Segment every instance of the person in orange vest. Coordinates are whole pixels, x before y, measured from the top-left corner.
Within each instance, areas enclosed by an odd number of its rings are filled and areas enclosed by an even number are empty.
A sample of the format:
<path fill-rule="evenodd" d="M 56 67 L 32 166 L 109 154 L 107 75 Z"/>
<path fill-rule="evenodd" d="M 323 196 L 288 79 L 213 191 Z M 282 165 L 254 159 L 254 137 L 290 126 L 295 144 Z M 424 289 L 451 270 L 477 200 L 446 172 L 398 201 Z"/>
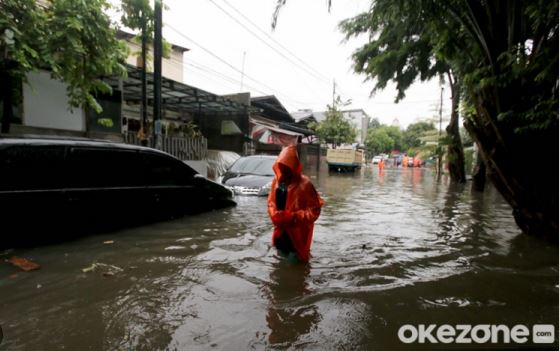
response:
<path fill-rule="evenodd" d="M 384 161 L 385 160 L 381 158 L 381 159 L 378 164 L 378 168 L 380 172 L 381 171 L 383 170 L 385 165 Z"/>
<path fill-rule="evenodd" d="M 402 166 L 404 167 L 408 167 L 408 157 L 406 154 L 403 158 L 402 162 Z"/>
<path fill-rule="evenodd" d="M 414 168 L 415 167 L 420 167 L 421 163 L 421 159 L 419 157 L 415 157 L 413 161 Z"/>
<path fill-rule="evenodd" d="M 288 146 L 283 149 L 273 165 L 275 175 L 268 198 L 268 213 L 274 225 L 272 244 L 282 253 L 290 258 L 294 256 L 303 262 L 308 262 L 310 257 L 310 249 L 313 235 L 314 223 L 318 218 L 324 203 L 309 178 L 302 174 L 302 166 L 295 146 Z"/>

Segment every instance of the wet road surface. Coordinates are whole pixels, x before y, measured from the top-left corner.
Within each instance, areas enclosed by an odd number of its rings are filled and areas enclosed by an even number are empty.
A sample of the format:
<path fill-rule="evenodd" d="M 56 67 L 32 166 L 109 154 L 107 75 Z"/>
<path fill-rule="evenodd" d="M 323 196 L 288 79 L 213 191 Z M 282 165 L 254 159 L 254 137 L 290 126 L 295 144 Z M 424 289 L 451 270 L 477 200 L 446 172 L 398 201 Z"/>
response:
<path fill-rule="evenodd" d="M 376 168 L 366 168 L 355 174 L 314 174 L 311 178 L 327 203 L 316 225 L 310 265 L 293 264 L 280 257 L 270 245 L 272 226 L 267 216 L 265 198 L 237 197 L 237 207 L 44 247 L 0 252 L 0 322 L 4 336 L 0 350 L 248 350 L 253 349 L 358 350 L 416 349 L 417 345 L 402 344 L 397 337 L 398 328 L 405 324 L 538 324 L 559 324 L 559 248 L 543 241 L 521 235 L 512 218 L 510 208 L 492 188 L 482 194 L 470 193 L 470 185 L 450 186 L 445 178 L 438 183 L 429 169 L 385 169 L 381 175 Z M 11 255 L 22 256 L 40 264 L 41 270 L 25 273 L 3 261 Z"/>

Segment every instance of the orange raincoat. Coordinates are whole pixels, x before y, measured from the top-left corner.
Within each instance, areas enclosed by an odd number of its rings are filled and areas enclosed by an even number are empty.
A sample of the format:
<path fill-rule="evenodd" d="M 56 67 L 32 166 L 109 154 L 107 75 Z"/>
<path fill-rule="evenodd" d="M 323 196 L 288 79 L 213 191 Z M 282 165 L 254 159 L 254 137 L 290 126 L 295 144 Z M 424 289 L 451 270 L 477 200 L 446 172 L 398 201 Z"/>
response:
<path fill-rule="evenodd" d="M 302 174 L 302 165 L 299 160 L 296 147 L 294 146 L 288 146 L 283 149 L 273 166 L 275 177 L 272 184 L 268 199 L 268 213 L 274 225 L 274 230 L 272 240 L 273 245 L 276 246 L 276 241 L 282 234 L 282 232 L 286 232 L 294 247 L 298 258 L 304 262 L 308 262 L 310 257 L 310 249 L 312 241 L 314 223 L 318 218 L 320 214 L 320 209 L 324 203 L 308 177 Z M 276 209 L 276 190 L 278 186 L 278 180 L 282 178 L 282 172 L 280 164 L 288 167 L 292 173 L 292 177 L 287 187 L 287 199 L 284 212 Z"/>

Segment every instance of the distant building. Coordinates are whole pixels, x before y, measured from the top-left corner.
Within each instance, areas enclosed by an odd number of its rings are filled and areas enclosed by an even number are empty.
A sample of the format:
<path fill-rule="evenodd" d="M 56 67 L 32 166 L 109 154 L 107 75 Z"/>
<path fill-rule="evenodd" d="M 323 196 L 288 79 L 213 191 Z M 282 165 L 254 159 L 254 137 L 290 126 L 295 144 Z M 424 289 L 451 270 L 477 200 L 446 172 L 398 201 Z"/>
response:
<path fill-rule="evenodd" d="M 356 137 L 354 142 L 361 145 L 364 144 L 367 134 L 368 129 L 369 117 L 363 109 L 353 109 L 349 110 L 345 110 L 341 111 L 344 119 L 350 122 L 356 130 Z M 310 122 L 320 123 L 326 120 L 326 111 L 313 112 L 312 110 L 299 110 L 291 113 L 297 124 L 308 126 Z"/>
<path fill-rule="evenodd" d="M 362 109 L 354 109 L 350 110 L 343 110 L 342 112 L 344 117 L 352 123 L 356 130 L 356 137 L 355 142 L 361 145 L 363 145 L 365 141 L 367 134 L 368 129 L 369 117 L 366 112 Z"/>

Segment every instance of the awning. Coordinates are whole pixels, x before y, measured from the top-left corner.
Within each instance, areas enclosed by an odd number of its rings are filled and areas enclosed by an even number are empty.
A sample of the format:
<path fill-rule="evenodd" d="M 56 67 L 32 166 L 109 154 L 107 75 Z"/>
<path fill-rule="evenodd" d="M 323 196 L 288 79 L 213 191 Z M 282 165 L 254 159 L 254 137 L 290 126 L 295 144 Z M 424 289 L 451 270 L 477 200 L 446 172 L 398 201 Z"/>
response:
<path fill-rule="evenodd" d="M 253 123 L 251 131 L 251 138 L 256 141 L 266 144 L 273 144 L 285 146 L 294 145 L 298 144 L 298 139 L 303 136 L 303 134 L 291 131 L 257 123 Z"/>
<path fill-rule="evenodd" d="M 164 77 L 162 77 L 161 90 L 163 109 L 178 111 L 187 111 L 191 113 L 216 113 L 245 114 L 250 110 L 250 106 L 211 93 Z M 123 91 L 123 100 L 129 103 L 135 103 L 140 104 L 142 96 L 141 73 L 141 69 L 127 64 L 127 77 L 121 80 L 117 77 L 107 77 L 103 79 L 114 89 Z M 146 75 L 147 81 L 147 96 L 148 104 L 151 104 L 153 100 L 153 73 L 147 71 Z"/>

